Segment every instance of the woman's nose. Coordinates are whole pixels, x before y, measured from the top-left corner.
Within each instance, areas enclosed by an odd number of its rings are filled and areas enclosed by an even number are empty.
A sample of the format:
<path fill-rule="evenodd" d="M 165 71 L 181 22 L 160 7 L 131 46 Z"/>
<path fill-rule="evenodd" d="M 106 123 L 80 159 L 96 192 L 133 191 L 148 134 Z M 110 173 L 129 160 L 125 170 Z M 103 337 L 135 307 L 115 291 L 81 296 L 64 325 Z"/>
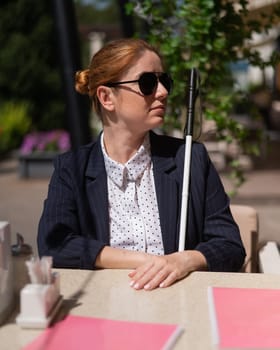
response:
<path fill-rule="evenodd" d="M 158 83 L 156 90 L 156 95 L 154 95 L 158 98 L 166 98 L 168 96 L 168 92 L 166 88 L 164 86 L 159 80 Z"/>

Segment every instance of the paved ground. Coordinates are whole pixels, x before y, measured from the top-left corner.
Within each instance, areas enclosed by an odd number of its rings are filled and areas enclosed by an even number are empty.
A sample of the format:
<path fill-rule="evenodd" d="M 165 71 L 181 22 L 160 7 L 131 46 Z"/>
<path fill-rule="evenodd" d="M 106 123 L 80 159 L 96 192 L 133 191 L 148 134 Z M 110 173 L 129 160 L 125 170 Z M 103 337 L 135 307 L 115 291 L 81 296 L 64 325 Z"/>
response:
<path fill-rule="evenodd" d="M 43 201 L 46 196 L 49 179 L 19 179 L 17 171 L 17 161 L 13 159 L 4 162 L 0 162 L 0 220 L 6 220 L 10 222 L 11 226 L 13 243 L 15 240 L 16 232 L 20 232 L 24 236 L 26 243 L 32 245 L 35 253 L 37 252 L 36 243 L 36 237 L 38 221 L 43 207 Z M 275 160 L 273 166 L 253 171 L 247 173 L 247 181 L 240 189 L 238 195 L 232 202 L 236 203 L 252 205 L 258 210 L 260 222 L 260 241 L 275 240 L 280 243 L 280 161 Z M 222 175 L 222 179 L 227 191 L 231 188 L 231 184 L 226 175 Z"/>
<path fill-rule="evenodd" d="M 17 163 L 14 161 L 10 161 L 0 164 L 0 220 L 5 221 L 9 221 L 11 225 L 13 243 L 15 243 L 16 232 L 21 233 L 24 237 L 26 242 L 32 246 L 35 253 L 37 252 L 36 243 L 36 235 L 38 222 L 43 206 L 43 201 L 47 193 L 48 183 L 49 179 L 19 179 L 17 172 Z"/>

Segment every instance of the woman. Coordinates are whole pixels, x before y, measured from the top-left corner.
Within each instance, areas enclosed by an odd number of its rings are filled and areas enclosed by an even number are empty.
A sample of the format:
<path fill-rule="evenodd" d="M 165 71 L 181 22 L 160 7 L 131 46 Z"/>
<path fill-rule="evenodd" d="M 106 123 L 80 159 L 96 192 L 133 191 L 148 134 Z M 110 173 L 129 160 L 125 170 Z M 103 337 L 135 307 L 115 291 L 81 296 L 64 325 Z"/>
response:
<path fill-rule="evenodd" d="M 57 158 L 42 216 L 39 224 L 38 245 L 39 255 L 53 255 L 54 266 L 76 268 L 120 268 L 129 269 L 130 284 L 133 288 L 150 290 L 159 287 L 166 287 L 196 270 L 225 271 L 238 271 L 242 266 L 245 255 L 238 228 L 233 220 L 229 207 L 229 200 L 203 145 L 193 142 L 187 235 L 185 251 L 177 253 L 184 156 L 184 141 L 166 136 L 159 136 L 150 130 L 163 125 L 168 95 L 172 87 L 172 79 L 164 72 L 162 61 L 158 52 L 144 41 L 137 39 L 123 39 L 107 44 L 93 57 L 89 69 L 76 73 L 76 91 L 89 95 L 102 122 L 103 130 L 96 142 L 82 147 L 78 151 L 66 153 Z"/>

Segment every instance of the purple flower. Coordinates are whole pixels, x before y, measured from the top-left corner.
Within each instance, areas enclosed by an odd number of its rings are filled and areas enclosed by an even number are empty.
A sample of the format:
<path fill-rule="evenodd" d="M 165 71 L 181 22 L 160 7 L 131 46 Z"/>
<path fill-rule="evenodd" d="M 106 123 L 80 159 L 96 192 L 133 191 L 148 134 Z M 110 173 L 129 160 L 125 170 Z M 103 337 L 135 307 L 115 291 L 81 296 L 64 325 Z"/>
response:
<path fill-rule="evenodd" d="M 44 132 L 35 132 L 25 135 L 24 139 L 20 148 L 20 154 L 27 155 L 36 152 L 53 151 L 64 152 L 70 149 L 71 147 L 70 137 L 68 132 L 64 130 L 57 129 L 52 131 Z"/>

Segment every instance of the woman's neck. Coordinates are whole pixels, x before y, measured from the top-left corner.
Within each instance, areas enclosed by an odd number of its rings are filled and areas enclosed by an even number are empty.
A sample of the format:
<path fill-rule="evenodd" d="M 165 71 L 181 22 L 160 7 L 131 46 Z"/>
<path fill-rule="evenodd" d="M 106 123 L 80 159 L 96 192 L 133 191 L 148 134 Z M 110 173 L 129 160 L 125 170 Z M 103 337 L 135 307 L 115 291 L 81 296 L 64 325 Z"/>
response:
<path fill-rule="evenodd" d="M 137 151 L 143 142 L 146 134 L 135 135 L 131 133 L 127 130 L 119 132 L 113 131 L 104 127 L 103 133 L 104 131 L 104 145 L 107 153 L 110 158 L 120 163 L 125 164 Z"/>

